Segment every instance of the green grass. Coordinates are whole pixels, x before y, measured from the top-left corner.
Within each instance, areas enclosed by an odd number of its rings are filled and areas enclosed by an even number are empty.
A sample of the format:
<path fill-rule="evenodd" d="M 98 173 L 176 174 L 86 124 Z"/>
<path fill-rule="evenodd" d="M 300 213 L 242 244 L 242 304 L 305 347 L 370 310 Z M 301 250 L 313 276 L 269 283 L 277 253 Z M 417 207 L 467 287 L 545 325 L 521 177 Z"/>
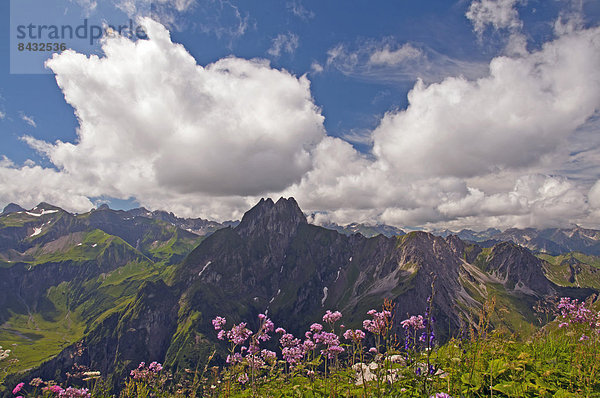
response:
<path fill-rule="evenodd" d="M 546 276 L 553 282 L 561 286 L 572 287 L 592 288 L 600 291 L 600 258 L 576 252 L 555 256 L 544 254 L 539 254 L 538 257 L 546 262 L 545 265 Z"/>
<path fill-rule="evenodd" d="M 109 273 L 101 275 L 95 279 L 86 282 L 77 289 L 73 289 L 73 282 L 64 282 L 47 290 L 46 299 L 47 304 L 42 312 L 29 315 L 14 313 L 0 328 L 0 346 L 12 350 L 12 356 L 20 360 L 11 371 L 20 371 L 35 367 L 59 354 L 62 350 L 82 338 L 86 332 L 91 330 L 109 316 L 126 308 L 132 301 L 144 281 L 159 279 L 162 267 L 143 261 L 134 261 Z M 114 237 L 106 237 L 96 232 L 87 238 L 85 242 L 104 240 L 105 244 L 111 242 Z"/>
<path fill-rule="evenodd" d="M 226 365 L 219 357 L 227 354 L 225 341 L 222 347 L 217 347 L 204 336 L 194 331 L 202 317 L 198 312 L 180 313 L 182 320 L 176 333 L 177 342 L 167 356 L 167 362 L 181 366 L 154 372 L 144 365 L 142 376 L 136 379 L 130 376 L 119 395 L 124 398 L 146 396 L 171 397 L 335 397 L 429 397 L 437 393 L 446 393 L 453 397 L 518 397 L 537 398 L 600 397 L 600 338 L 594 326 L 572 323 L 565 328 L 557 327 L 562 318 L 557 319 L 529 336 L 493 328 L 485 321 L 502 313 L 502 297 L 496 296 L 498 302 L 486 302 L 486 311 L 479 313 L 480 326 L 470 327 L 463 339 L 452 339 L 447 343 L 427 351 L 422 343 L 411 349 L 405 350 L 402 344 L 395 344 L 395 336 L 383 332 L 380 355 L 367 352 L 372 343 L 366 341 L 359 349 L 358 356 L 350 355 L 356 347 L 346 341 L 343 345 L 345 352 L 336 359 L 327 360 L 320 352 L 321 347 L 292 367 L 286 366 L 284 360 L 264 363 L 251 372 L 247 355 L 239 363 Z M 92 386 L 92 397 L 110 397 L 109 388 L 101 381 Z M 364 373 L 353 370 L 353 366 L 363 367 L 368 367 L 366 383 L 362 383 Z M 203 350 L 202 355 L 190 356 L 191 350 Z M 589 337 L 588 341 L 579 339 L 584 333 Z M 77 386 L 90 386 L 71 380 Z M 249 377 L 246 382 L 239 382 L 241 377 Z"/>
<path fill-rule="evenodd" d="M 80 236 L 75 234 L 62 238 L 73 240 L 60 247 L 52 247 L 48 245 L 41 247 L 39 246 L 28 251 L 28 254 L 34 258 L 30 261 L 21 261 L 33 266 L 46 263 L 53 263 L 70 261 L 74 263 L 95 260 L 101 256 L 110 248 L 121 248 L 127 251 L 131 251 L 136 252 L 134 248 L 120 238 L 106 233 L 97 229 Z"/>
<path fill-rule="evenodd" d="M 31 316 L 20 314 L 15 314 L 4 324 L 0 328 L 0 345 L 12 350 L 12 356 L 18 358 L 19 362 L 14 366 L 13 371 L 19 371 L 32 368 L 60 353 L 62 350 L 83 337 L 84 325 L 75 313 L 61 313 L 61 317 L 55 321 L 46 320 L 41 314 L 35 314 Z"/>

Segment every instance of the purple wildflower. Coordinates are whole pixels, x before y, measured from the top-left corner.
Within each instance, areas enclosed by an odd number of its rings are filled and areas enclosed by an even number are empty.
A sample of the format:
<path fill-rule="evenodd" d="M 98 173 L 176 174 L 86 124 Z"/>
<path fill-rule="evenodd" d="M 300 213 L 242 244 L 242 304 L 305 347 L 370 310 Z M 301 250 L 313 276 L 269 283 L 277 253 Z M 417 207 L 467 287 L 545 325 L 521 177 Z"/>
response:
<path fill-rule="evenodd" d="M 252 331 L 246 328 L 246 324 L 244 321 L 239 324 L 234 326 L 227 334 L 228 339 L 236 345 L 239 345 L 245 342 L 253 333 Z"/>
<path fill-rule="evenodd" d="M 212 323 L 215 330 L 221 330 L 225 324 L 226 323 L 226 319 L 223 317 L 217 316 L 216 318 L 212 320 Z"/>

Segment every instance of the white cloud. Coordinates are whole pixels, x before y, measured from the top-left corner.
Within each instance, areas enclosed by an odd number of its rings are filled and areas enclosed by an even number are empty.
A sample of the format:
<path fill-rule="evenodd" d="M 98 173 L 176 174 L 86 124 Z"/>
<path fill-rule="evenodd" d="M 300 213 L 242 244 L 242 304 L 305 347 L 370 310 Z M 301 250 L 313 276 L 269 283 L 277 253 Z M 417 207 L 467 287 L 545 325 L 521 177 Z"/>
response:
<path fill-rule="evenodd" d="M 448 76 L 461 75 L 471 78 L 485 75 L 485 65 L 481 63 L 455 59 L 442 54 L 430 48 L 424 47 L 418 47 L 410 43 L 400 44 L 391 39 L 386 39 L 381 41 L 368 40 L 360 43 L 352 48 L 345 44 L 339 44 L 328 50 L 326 65 L 337 70 L 346 75 L 354 78 L 387 83 L 392 82 L 413 82 L 419 78 L 428 82 L 439 81 Z"/>
<path fill-rule="evenodd" d="M 417 58 L 422 57 L 423 53 L 418 49 L 408 43 L 406 43 L 395 50 L 391 50 L 389 45 L 385 45 L 382 49 L 375 50 L 369 57 L 369 64 L 376 65 L 385 65 L 392 66 Z"/>
<path fill-rule="evenodd" d="M 537 51 L 512 57 L 500 56 L 491 61 L 488 76 L 473 80 L 463 77 L 452 77 L 435 84 L 417 83 L 409 94 L 409 104 L 406 109 L 388 112 L 372 134 L 373 146 L 372 157 L 359 156 L 347 143 L 339 142 L 317 146 L 314 168 L 289 193 L 294 194 L 302 205 L 311 210 L 330 210 L 327 219 L 341 223 L 369 219 L 400 225 L 452 226 L 457 227 L 565 226 L 574 222 L 586 223 L 588 214 L 587 183 L 551 174 L 559 165 L 572 163 L 576 147 L 600 147 L 595 120 L 600 106 L 600 27 L 560 35 Z M 589 196 L 600 203 L 597 187 Z M 333 58 L 343 52 L 338 48 L 332 51 Z M 589 162 L 589 153 L 580 152 Z"/>
<path fill-rule="evenodd" d="M 475 33 L 481 36 L 489 25 L 497 30 L 506 29 L 513 31 L 518 31 L 523 27 L 518 12 L 515 7 L 521 0 L 474 0 L 471 4 L 465 16 L 473 23 Z"/>
<path fill-rule="evenodd" d="M 559 37 L 553 42 L 545 44 L 541 50 L 519 58 L 497 57 L 490 64 L 490 75 L 473 81 L 462 78 L 447 78 L 442 83 L 427 85 L 419 81 L 408 95 L 409 105 L 406 110 L 387 113 L 374 133 L 375 142 L 374 153 L 395 169 L 417 175 L 456 176 L 466 178 L 506 169 L 524 168 L 539 164 L 545 156 L 560 152 L 564 141 L 580 126 L 596 113 L 600 100 L 600 27 Z"/>
<path fill-rule="evenodd" d="M 557 174 L 557 168 L 569 166 L 575 176 L 599 155 L 598 114 L 600 107 L 600 28 L 576 29 L 562 33 L 536 51 L 494 58 L 485 77 L 449 77 L 430 84 L 419 81 L 410 92 L 408 108 L 388 112 L 374 131 L 351 131 L 348 140 L 374 143 L 372 153 L 359 153 L 348 141 L 326 136 L 321 113 L 312 100 L 309 79 L 271 68 L 267 61 L 227 58 L 202 67 L 180 45 L 172 43 L 165 28 L 148 20 L 150 40 L 111 39 L 104 44 L 105 57 L 87 56 L 67 51 L 48 62 L 68 103 L 75 109 L 80 125 L 76 143 L 49 143 L 24 136 L 23 140 L 48 157 L 56 169 L 27 164 L 19 168 L 6 159 L 0 161 L 0 202 L 15 201 L 28 206 L 41 199 L 81 211 L 90 206 L 89 197 L 109 196 L 135 199 L 148 208 L 165 208 L 181 215 L 225 219 L 237 218 L 261 196 L 295 196 L 305 211 L 318 211 L 315 221 L 353 222 L 383 222 L 400 226 L 461 227 L 561 226 L 600 220 L 600 182 L 590 190 L 599 175 L 591 170 L 585 181 Z M 395 67 L 396 54 L 403 46 L 379 43 L 368 51 L 349 51 L 342 46 L 331 49 L 329 67 L 349 63 L 354 69 L 367 68 L 371 55 L 380 49 L 382 63 L 371 68 Z"/>
<path fill-rule="evenodd" d="M 21 119 L 25 122 L 36 129 L 37 125 L 33 118 L 33 117 L 26 115 L 22 113 L 21 115 Z"/>
<path fill-rule="evenodd" d="M 289 32 L 286 34 L 278 34 L 276 38 L 272 42 L 272 46 L 267 52 L 274 57 L 278 57 L 284 52 L 289 54 L 293 54 L 299 46 L 299 37 L 293 33 Z"/>
<path fill-rule="evenodd" d="M 0 203 L 5 205 L 11 202 L 18 203 L 28 208 L 32 207 L 43 201 L 59 204 L 70 211 L 89 211 L 93 206 L 87 195 L 95 195 L 88 185 L 81 186 L 68 175 L 54 170 L 34 165 L 29 161 L 22 167 L 17 166 L 5 157 L 0 162 L 0 185 L 2 189 L 0 193 Z"/>
<path fill-rule="evenodd" d="M 311 72 L 314 74 L 319 74 L 323 72 L 324 70 L 323 66 L 317 62 L 315 60 L 311 65 Z"/>
<path fill-rule="evenodd" d="M 6 117 L 6 113 L 2 111 L 0 111 L 0 120 L 5 118 Z"/>
<path fill-rule="evenodd" d="M 253 25 L 250 20 L 250 16 L 248 12 L 244 12 L 236 5 L 232 2 L 227 0 L 204 0 L 203 6 L 198 8 L 202 16 L 199 23 L 200 29 L 205 33 L 213 33 L 219 38 L 229 38 L 230 42 L 229 46 L 231 47 L 233 41 L 243 36 Z"/>
<path fill-rule="evenodd" d="M 197 65 L 194 59 L 182 46 L 171 42 L 168 31 L 156 22 L 146 19 L 144 23 L 150 39 L 133 42 L 124 38 L 109 39 L 103 45 L 104 57 L 87 56 L 70 51 L 55 55 L 47 64 L 56 75 L 56 80 L 68 103 L 74 108 L 80 123 L 77 143 L 59 142 L 52 144 L 26 137 L 25 141 L 48 158 L 59 171 L 59 175 L 69 176 L 71 183 L 94 188 L 92 196 L 136 197 L 141 203 L 170 208 L 180 208 L 189 200 L 192 208 L 200 202 L 205 207 L 208 197 L 234 196 L 222 202 L 247 205 L 244 199 L 236 198 L 281 190 L 299 180 L 312 167 L 311 150 L 324 137 L 323 118 L 311 99 L 310 84 L 306 77 L 296 77 L 283 70 L 272 69 L 266 60 L 248 60 L 230 57 L 204 67 Z"/>
<path fill-rule="evenodd" d="M 287 3 L 286 5 L 289 10 L 296 16 L 304 20 L 306 20 L 311 19 L 315 17 L 315 13 L 312 11 L 305 8 L 300 0 L 294 0 L 292 1 Z"/>

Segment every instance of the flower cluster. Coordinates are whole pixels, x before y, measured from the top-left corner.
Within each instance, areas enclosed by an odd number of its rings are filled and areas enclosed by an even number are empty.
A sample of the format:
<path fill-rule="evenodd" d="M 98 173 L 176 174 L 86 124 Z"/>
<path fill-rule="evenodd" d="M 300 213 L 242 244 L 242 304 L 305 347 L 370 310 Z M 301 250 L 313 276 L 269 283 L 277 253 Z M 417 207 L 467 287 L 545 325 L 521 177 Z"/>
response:
<path fill-rule="evenodd" d="M 362 330 L 358 329 L 354 330 L 350 329 L 348 329 L 343 335 L 346 340 L 351 340 L 355 342 L 359 342 L 365 338 L 365 334 Z"/>
<path fill-rule="evenodd" d="M 240 345 L 244 343 L 253 333 L 250 329 L 246 328 L 246 323 L 242 321 L 239 325 L 234 325 L 232 329 L 227 332 L 226 336 L 232 343 L 236 345 Z"/>
<path fill-rule="evenodd" d="M 4 350 L 3 351 L 2 346 L 0 346 L 0 361 L 1 361 L 9 357 L 11 350 Z"/>
<path fill-rule="evenodd" d="M 580 330 L 581 334 L 579 341 L 583 342 L 589 340 L 589 336 L 585 334 L 585 329 L 588 327 L 593 332 L 600 333 L 600 312 L 595 312 L 588 308 L 587 307 L 585 302 L 580 302 L 576 299 L 573 299 L 566 297 L 560 299 L 558 307 L 562 320 L 559 324 L 559 328 L 580 325 Z"/>
<path fill-rule="evenodd" d="M 71 387 L 67 387 L 69 388 L 62 390 L 58 393 L 58 397 L 63 398 L 90 398 L 91 396 L 88 389 L 86 388 L 79 389 Z"/>
<path fill-rule="evenodd" d="M 410 329 L 414 330 L 418 330 L 423 329 L 425 328 L 422 315 L 418 315 L 416 316 L 412 316 L 409 318 L 401 322 L 401 326 L 406 330 Z"/>
<path fill-rule="evenodd" d="M 212 323 L 215 330 L 221 330 L 226 323 L 226 319 L 223 317 L 217 316 L 216 318 L 212 320 Z"/>
<path fill-rule="evenodd" d="M 152 362 L 147 368 L 145 362 L 141 362 L 138 367 L 130 372 L 130 376 L 132 376 L 134 380 L 142 380 L 147 381 L 156 378 L 162 370 L 163 368 L 161 364 L 157 362 Z"/>
<path fill-rule="evenodd" d="M 342 314 L 338 311 L 333 312 L 329 310 L 327 310 L 325 315 L 323 317 L 323 322 L 330 323 L 328 324 L 333 324 L 338 321 L 342 318 Z"/>
<path fill-rule="evenodd" d="M 334 333 L 325 332 L 321 331 L 323 332 L 313 334 L 312 338 L 315 343 L 320 343 L 325 345 L 326 347 L 321 350 L 321 354 L 326 355 L 330 359 L 332 359 L 343 352 L 344 352 L 344 348 L 341 347 L 339 337 Z"/>
<path fill-rule="evenodd" d="M 24 382 L 19 382 L 12 391 L 13 395 L 15 395 L 20 392 L 25 384 Z"/>
<path fill-rule="evenodd" d="M 82 388 L 80 389 L 72 387 L 68 387 L 65 389 L 57 385 L 52 384 L 42 388 L 42 392 L 47 393 L 60 398 L 91 398 L 91 394 L 87 388 Z M 21 392 L 26 383 L 22 382 L 16 385 L 12 392 L 14 396 Z M 31 380 L 30 385 L 37 387 L 44 382 L 39 378 L 35 378 Z M 15 398 L 23 398 L 20 395 Z"/>
<path fill-rule="evenodd" d="M 595 329 L 600 327 L 600 318 L 599 314 L 594 312 L 587 308 L 585 302 L 580 302 L 576 299 L 571 299 L 567 297 L 560 298 L 558 308 L 564 321 L 558 326 L 563 327 L 573 323 L 582 324 L 588 324 Z"/>
<path fill-rule="evenodd" d="M 370 320 L 363 320 L 363 328 L 372 333 L 378 335 L 382 334 L 386 331 L 389 326 L 391 317 L 391 312 L 386 310 L 379 312 L 373 309 L 371 309 L 366 313 L 374 319 Z"/>
<path fill-rule="evenodd" d="M 60 394 L 63 390 L 60 386 L 56 385 L 51 385 L 53 386 L 49 386 L 42 388 L 42 391 L 56 394 Z"/>
<path fill-rule="evenodd" d="M 323 317 L 323 322 L 331 327 L 328 332 L 322 323 L 313 323 L 305 333 L 303 338 L 299 338 L 280 327 L 276 328 L 273 322 L 264 314 L 258 314 L 260 324 L 256 333 L 249 329 L 244 321 L 228 330 L 224 328 L 227 321 L 224 317 L 219 316 L 212 320 L 212 324 L 220 340 L 228 340 L 231 344 L 230 352 L 226 361 L 229 365 L 236 368 L 237 375 L 235 379 L 241 384 L 245 384 L 256 379 L 256 370 L 263 368 L 267 365 L 274 366 L 277 362 L 277 353 L 260 347 L 262 342 L 270 341 L 272 332 L 280 335 L 279 342 L 281 353 L 281 357 L 287 364 L 290 370 L 301 369 L 309 375 L 316 370 L 302 367 L 305 361 L 310 361 L 317 356 L 321 356 L 326 360 L 326 364 L 331 361 L 332 366 L 337 366 L 338 357 L 346 351 L 340 340 L 341 338 L 335 331 L 335 324 L 342 319 L 343 315 L 338 311 L 327 310 Z M 362 346 L 367 331 L 374 334 L 378 342 L 388 333 L 391 327 L 392 314 L 390 310 L 385 309 L 380 312 L 373 310 L 367 312 L 371 319 L 365 320 L 363 324 L 365 330 L 357 329 L 348 329 L 343 334 L 344 339 L 352 342 L 352 356 L 363 350 Z M 370 352 L 377 355 L 379 348 L 371 348 Z M 249 375 L 248 369 L 253 369 L 252 378 L 246 379 Z M 423 321 L 421 316 L 421 326 Z"/>

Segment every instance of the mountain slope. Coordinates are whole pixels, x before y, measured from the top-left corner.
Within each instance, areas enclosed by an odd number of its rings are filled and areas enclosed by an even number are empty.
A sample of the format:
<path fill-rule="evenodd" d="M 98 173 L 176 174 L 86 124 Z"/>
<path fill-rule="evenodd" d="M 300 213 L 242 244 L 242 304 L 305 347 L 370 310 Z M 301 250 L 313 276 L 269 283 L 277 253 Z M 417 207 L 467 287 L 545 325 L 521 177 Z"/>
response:
<path fill-rule="evenodd" d="M 446 239 L 423 232 L 413 232 L 402 236 L 389 238 L 381 235 L 369 239 L 359 234 L 347 236 L 338 232 L 309 224 L 294 199 L 281 199 L 276 202 L 265 198 L 246 213 L 238 226 L 220 229 L 201 242 L 182 262 L 152 273 L 138 273 L 132 283 L 119 279 L 113 270 L 107 279 L 115 278 L 113 285 L 98 277 L 83 284 L 75 307 L 87 326 L 80 343 L 66 348 L 61 354 L 30 373 L 47 377 L 52 372 L 68 369 L 81 346 L 87 348 L 80 361 L 106 375 L 112 374 L 115 387 L 125 374 L 140 361 L 158 360 L 173 368 L 191 368 L 219 345 L 210 321 L 217 315 L 226 316 L 229 322 L 250 321 L 250 327 L 258 314 L 267 311 L 275 323 L 296 334 L 304 331 L 311 322 L 320 320 L 326 309 L 338 309 L 344 313 L 344 323 L 349 327 L 360 327 L 367 310 L 380 307 L 384 299 L 392 300 L 395 307 L 395 329 L 400 330 L 399 322 L 411 315 L 423 313 L 434 283 L 435 289 L 432 310 L 437 320 L 435 328 L 441 340 L 457 332 L 462 323 L 475 322 L 482 302 L 496 296 L 499 310 L 495 314 L 493 321 L 512 330 L 528 328 L 536 321 L 533 307 L 537 301 L 565 293 L 577 297 L 589 295 L 593 290 L 560 284 L 558 277 L 547 277 L 556 266 L 533 255 L 529 250 L 511 243 L 501 243 L 488 249 L 450 235 Z M 146 258 L 129 261 L 152 261 L 130 244 L 132 250 Z M 106 300 L 111 306 L 101 305 Z"/>

